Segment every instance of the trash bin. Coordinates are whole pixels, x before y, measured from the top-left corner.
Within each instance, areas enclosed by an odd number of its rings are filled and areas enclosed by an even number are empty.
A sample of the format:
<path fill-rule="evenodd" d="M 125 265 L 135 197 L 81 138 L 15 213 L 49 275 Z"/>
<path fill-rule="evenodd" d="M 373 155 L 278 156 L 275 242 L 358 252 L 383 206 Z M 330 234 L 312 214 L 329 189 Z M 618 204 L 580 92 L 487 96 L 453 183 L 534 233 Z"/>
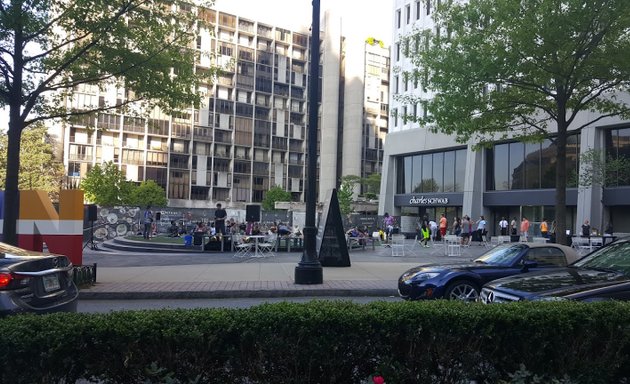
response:
<path fill-rule="evenodd" d="M 185 247 L 191 247 L 192 245 L 193 240 L 193 236 L 192 236 L 188 234 L 184 236 L 184 243 Z"/>

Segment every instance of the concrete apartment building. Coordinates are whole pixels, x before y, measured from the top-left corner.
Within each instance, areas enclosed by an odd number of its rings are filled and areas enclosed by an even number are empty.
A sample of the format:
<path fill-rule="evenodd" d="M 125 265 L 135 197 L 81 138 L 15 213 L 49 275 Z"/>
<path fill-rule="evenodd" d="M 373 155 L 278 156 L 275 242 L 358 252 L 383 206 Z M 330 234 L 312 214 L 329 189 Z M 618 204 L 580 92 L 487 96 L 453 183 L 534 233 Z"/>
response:
<path fill-rule="evenodd" d="M 171 207 L 206 208 L 219 202 L 228 207 L 238 209 L 248 204 L 261 202 L 269 188 L 278 185 L 292 194 L 293 202 L 303 202 L 305 198 L 309 59 L 310 38 L 309 23 L 300 28 L 291 29 L 279 25 L 216 9 L 202 9 L 198 14 L 210 27 L 200 27 L 197 38 L 198 70 L 215 66 L 223 68 L 214 83 L 204 84 L 200 90 L 209 96 L 199 110 L 189 109 L 171 117 L 156 109 L 135 114 L 101 113 L 95 118 L 80 118 L 53 129 L 61 139 L 68 184 L 76 186 L 93 165 L 114 161 L 131 181 L 154 180 L 165 189 Z M 346 174 L 367 175 L 380 172 L 383 155 L 383 141 L 387 130 L 389 49 L 362 36 L 341 36 L 342 19 L 329 12 L 323 12 L 321 44 L 321 68 L 318 190 L 320 198 L 324 198 L 328 190 L 337 186 L 339 177 Z M 108 87 L 103 92 L 96 87 L 81 86 L 68 102 L 75 108 L 110 100 L 124 100 L 127 95 L 124 89 Z M 362 41 L 359 47 L 348 42 Z"/>
<path fill-rule="evenodd" d="M 401 116 L 408 113 L 425 114 L 422 104 L 406 105 L 394 99 L 396 94 L 414 94 L 428 100 L 433 95 L 420 83 L 405 79 L 401 73 L 413 67 L 409 57 L 405 57 L 401 38 L 415 30 L 434 29 L 432 14 L 439 0 L 395 0 L 393 12 L 392 58 L 389 132 L 386 140 L 379 208 L 380 215 L 387 212 L 401 217 L 401 231 L 413 233 L 417 220 L 426 214 L 431 218 L 439 218 L 445 212 L 450 224 L 455 216 L 467 215 L 476 220 L 483 214 L 489 224 L 490 234 L 498 233 L 497 224 L 502 216 L 510 219 L 525 216 L 534 224 L 529 228 L 535 236 L 538 232 L 538 224 L 544 217 L 549 220 L 555 216 L 555 147 L 549 139 L 535 145 L 509 140 L 498 142 L 488 149 L 472 151 L 473 143 L 457 144 L 453 137 L 433 133 L 415 123 L 404 121 Z M 601 232 L 609 223 L 613 223 L 615 232 L 630 233 L 630 187 L 621 182 L 608 186 L 594 185 L 585 189 L 570 184 L 567 193 L 567 228 L 576 233 L 585 219 L 589 219 L 592 226 Z M 616 118 L 607 118 L 583 129 L 570 131 L 567 147 L 567 170 L 579 172 L 578 156 L 589 149 L 598 149 L 613 157 L 622 156 L 630 157 L 630 121 L 623 121 Z M 581 126 L 588 116 L 580 115 L 574 126 Z"/>

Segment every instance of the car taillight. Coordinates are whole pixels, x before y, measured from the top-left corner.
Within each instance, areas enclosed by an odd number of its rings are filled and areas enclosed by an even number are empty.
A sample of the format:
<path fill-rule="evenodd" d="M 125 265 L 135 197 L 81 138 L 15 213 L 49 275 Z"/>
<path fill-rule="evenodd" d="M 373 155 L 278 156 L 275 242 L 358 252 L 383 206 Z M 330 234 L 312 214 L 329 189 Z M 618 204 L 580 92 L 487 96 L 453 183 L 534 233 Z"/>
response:
<path fill-rule="evenodd" d="M 13 279 L 13 275 L 10 273 L 0 273 L 0 289 L 7 287 L 10 284 Z"/>

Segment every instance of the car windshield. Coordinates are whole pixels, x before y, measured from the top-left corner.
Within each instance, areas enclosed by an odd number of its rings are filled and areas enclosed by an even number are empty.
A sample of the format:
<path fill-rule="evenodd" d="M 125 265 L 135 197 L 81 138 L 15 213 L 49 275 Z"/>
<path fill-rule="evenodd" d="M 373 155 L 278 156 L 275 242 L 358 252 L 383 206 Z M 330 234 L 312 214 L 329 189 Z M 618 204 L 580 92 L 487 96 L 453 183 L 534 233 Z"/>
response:
<path fill-rule="evenodd" d="M 497 246 L 484 254 L 474 261 L 486 264 L 502 266 L 509 266 L 514 264 L 517 260 L 521 254 L 526 248 L 526 246 L 521 244 L 506 244 Z"/>
<path fill-rule="evenodd" d="M 572 264 L 572 266 L 586 268 L 615 271 L 630 276 L 630 242 L 626 241 L 622 241 L 602 248 L 592 253 L 586 257 Z"/>

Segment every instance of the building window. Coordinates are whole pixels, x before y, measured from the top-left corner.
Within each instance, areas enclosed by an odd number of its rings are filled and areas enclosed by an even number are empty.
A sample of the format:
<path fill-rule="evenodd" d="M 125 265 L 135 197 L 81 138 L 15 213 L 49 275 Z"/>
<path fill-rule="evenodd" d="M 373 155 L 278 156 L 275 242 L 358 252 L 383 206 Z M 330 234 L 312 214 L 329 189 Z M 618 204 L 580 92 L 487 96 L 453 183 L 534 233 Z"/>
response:
<path fill-rule="evenodd" d="M 606 150 L 606 160 L 619 160 L 630 159 L 630 128 L 624 128 L 620 129 L 614 129 L 605 132 Z M 605 186 L 610 187 L 625 186 L 630 185 L 630 170 L 626 169 L 623 170 L 619 169 L 613 174 L 606 175 L 607 182 Z"/>
<path fill-rule="evenodd" d="M 394 94 L 398 94 L 399 92 L 399 76 L 394 76 Z"/>
<path fill-rule="evenodd" d="M 416 20 L 418 20 L 420 19 L 421 9 L 421 4 L 420 0 L 418 0 L 415 3 L 416 12 L 415 10 Z"/>
<path fill-rule="evenodd" d="M 401 11 L 400 9 L 396 11 L 396 26 L 398 29 L 401 28 Z"/>
<path fill-rule="evenodd" d="M 406 24 L 409 24 L 411 20 L 411 10 L 410 5 L 407 5 L 406 8 Z"/>
<path fill-rule="evenodd" d="M 396 191 L 400 194 L 428 193 L 447 192 L 463 192 L 463 185 L 465 177 L 466 159 L 467 149 L 458 149 L 447 151 L 421 154 L 399 157 L 397 161 L 397 174 Z"/>
<path fill-rule="evenodd" d="M 426 0 L 426 15 L 430 15 L 431 11 L 431 0 Z"/>
<path fill-rule="evenodd" d="M 493 148 L 486 151 L 486 164 L 487 170 L 486 189 L 500 191 L 530 189 L 555 189 L 556 161 L 557 150 L 551 140 L 546 139 L 541 143 L 529 143 L 515 142 L 495 144 Z M 567 136 L 567 187 L 576 187 L 576 176 L 579 168 L 578 159 L 580 134 L 575 134 Z"/>
<path fill-rule="evenodd" d="M 400 44 L 398 41 L 395 45 L 395 60 L 396 62 L 400 61 Z"/>

